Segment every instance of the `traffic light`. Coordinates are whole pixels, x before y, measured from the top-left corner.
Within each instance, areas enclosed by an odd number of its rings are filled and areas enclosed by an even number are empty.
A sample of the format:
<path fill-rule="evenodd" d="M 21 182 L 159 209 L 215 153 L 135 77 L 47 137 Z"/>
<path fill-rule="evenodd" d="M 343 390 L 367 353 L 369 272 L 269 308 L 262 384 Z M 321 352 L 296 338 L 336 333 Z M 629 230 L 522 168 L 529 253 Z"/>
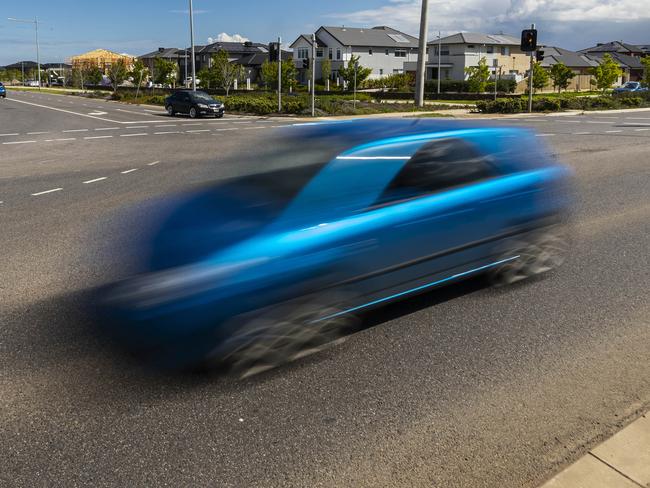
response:
<path fill-rule="evenodd" d="M 276 61 L 278 60 L 278 56 L 277 43 L 273 42 L 272 42 L 268 44 L 269 60 L 271 62 Z"/>
<path fill-rule="evenodd" d="M 521 39 L 521 43 L 520 47 L 522 52 L 534 52 L 537 47 L 537 29 L 527 29 L 522 31 Z"/>
<path fill-rule="evenodd" d="M 544 57 L 544 51 L 542 50 L 537 50 L 536 53 L 536 61 L 539 62 L 543 61 Z"/>
<path fill-rule="evenodd" d="M 309 69 L 310 63 L 309 59 L 307 58 L 306 58 L 302 60 L 302 68 L 305 69 Z"/>

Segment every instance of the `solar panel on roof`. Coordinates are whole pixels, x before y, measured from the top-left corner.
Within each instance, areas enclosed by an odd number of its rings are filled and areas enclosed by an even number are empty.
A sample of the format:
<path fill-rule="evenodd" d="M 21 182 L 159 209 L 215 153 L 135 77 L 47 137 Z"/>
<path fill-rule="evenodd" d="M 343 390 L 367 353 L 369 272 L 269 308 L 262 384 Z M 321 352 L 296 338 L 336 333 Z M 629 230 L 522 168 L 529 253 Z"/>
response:
<path fill-rule="evenodd" d="M 401 43 L 409 43 L 409 40 L 404 37 L 403 35 L 399 34 L 387 34 L 388 36 L 396 42 Z"/>

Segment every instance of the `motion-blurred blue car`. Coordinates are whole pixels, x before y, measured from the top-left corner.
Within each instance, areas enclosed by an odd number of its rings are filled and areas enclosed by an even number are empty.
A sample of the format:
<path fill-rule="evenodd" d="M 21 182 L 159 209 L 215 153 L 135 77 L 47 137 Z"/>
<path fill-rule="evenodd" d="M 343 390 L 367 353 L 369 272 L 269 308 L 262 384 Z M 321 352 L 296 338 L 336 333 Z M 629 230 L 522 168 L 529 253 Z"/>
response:
<path fill-rule="evenodd" d="M 560 265 L 565 245 L 556 229 L 567 204 L 566 186 L 567 170 L 550 159 L 530 131 L 515 128 L 475 127 L 449 122 L 407 119 L 395 121 L 356 121 L 297 126 L 286 129 L 255 159 L 272 167 L 281 164 L 284 168 L 225 181 L 182 199 L 140 251 L 148 254 L 140 275 L 103 289 L 101 314 L 111 332 L 133 348 L 163 363 L 185 366 L 203 361 L 226 360 L 242 375 L 252 374 L 318 350 L 345 335 L 354 316 L 371 308 L 480 273 L 489 273 L 499 283 L 509 283 Z"/>
<path fill-rule="evenodd" d="M 0 97 L 5 98 L 6 98 L 6 89 L 2 82 L 0 82 Z"/>

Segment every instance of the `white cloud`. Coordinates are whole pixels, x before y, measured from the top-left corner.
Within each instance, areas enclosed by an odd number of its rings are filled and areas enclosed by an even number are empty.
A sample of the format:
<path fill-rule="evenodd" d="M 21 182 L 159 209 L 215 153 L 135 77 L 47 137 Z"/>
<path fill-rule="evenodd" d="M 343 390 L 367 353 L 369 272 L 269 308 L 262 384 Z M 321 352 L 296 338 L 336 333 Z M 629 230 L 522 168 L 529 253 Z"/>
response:
<path fill-rule="evenodd" d="M 241 43 L 249 41 L 249 39 L 239 34 L 230 35 L 226 33 L 219 33 L 216 38 L 208 37 L 208 43 L 213 44 L 211 43 L 218 42 L 234 42 Z"/>

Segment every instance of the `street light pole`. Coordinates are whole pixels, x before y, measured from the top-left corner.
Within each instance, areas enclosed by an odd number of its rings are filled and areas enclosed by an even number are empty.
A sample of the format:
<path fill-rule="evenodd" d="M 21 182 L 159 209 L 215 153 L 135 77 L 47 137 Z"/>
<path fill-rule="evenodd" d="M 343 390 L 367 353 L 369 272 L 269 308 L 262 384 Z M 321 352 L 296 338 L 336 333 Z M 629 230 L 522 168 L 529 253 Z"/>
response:
<path fill-rule="evenodd" d="M 312 48 L 311 71 L 311 114 L 313 118 L 315 115 L 315 69 L 316 47 L 316 36 L 314 32 L 312 35 Z"/>
<path fill-rule="evenodd" d="M 281 37 L 278 37 L 278 95 L 278 113 L 282 112 L 282 96 L 281 92 L 282 88 L 282 68 L 281 45 Z"/>
<path fill-rule="evenodd" d="M 437 93 L 440 94 L 441 88 L 441 31 L 439 31 L 438 38 L 438 55 L 437 76 Z"/>
<path fill-rule="evenodd" d="M 189 0 L 189 6 L 190 26 L 191 48 L 192 64 L 191 62 L 192 70 L 192 90 L 196 92 L 196 77 L 195 56 L 194 33 L 193 10 L 193 4 L 192 0 Z"/>
<path fill-rule="evenodd" d="M 39 22 L 36 16 L 33 20 L 28 20 L 12 18 L 8 18 L 8 20 L 21 23 L 27 23 L 35 25 L 36 49 L 37 60 L 38 80 L 38 86 L 39 92 L 41 89 L 41 78 L 40 57 L 40 53 L 38 31 L 38 24 Z"/>
<path fill-rule="evenodd" d="M 418 56 L 417 69 L 416 86 L 415 103 L 417 107 L 424 107 L 424 84 L 425 80 L 426 58 L 427 39 L 428 29 L 428 0 L 422 0 L 422 5 L 420 27 L 419 52 Z"/>

